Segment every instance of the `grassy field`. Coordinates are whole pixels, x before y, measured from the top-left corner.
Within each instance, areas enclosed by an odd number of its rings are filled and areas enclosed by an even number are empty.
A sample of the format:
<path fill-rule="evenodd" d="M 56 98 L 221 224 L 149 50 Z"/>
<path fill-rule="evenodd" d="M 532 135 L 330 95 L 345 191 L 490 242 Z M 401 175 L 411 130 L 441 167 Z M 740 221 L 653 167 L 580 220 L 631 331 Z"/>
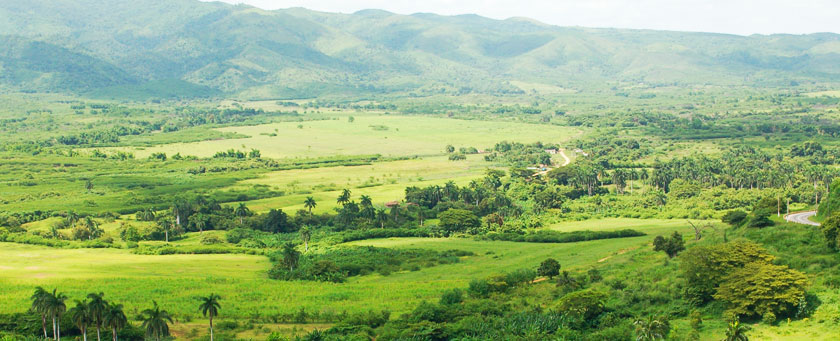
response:
<path fill-rule="evenodd" d="M 311 311 L 351 312 L 372 309 L 388 309 L 397 314 L 404 313 L 423 300 L 435 300 L 443 290 L 455 287 L 465 287 L 470 280 L 525 267 L 534 267 L 547 257 L 555 257 L 567 269 L 583 269 L 615 260 L 629 250 L 635 250 L 649 243 L 654 235 L 640 237 L 561 244 L 543 244 L 479 241 L 455 238 L 403 238 L 360 241 L 347 244 L 400 248 L 422 248 L 436 250 L 458 249 L 475 252 L 476 256 L 465 257 L 461 262 L 383 276 L 377 274 L 352 278 L 345 284 L 314 282 L 288 282 L 269 280 L 265 274 L 271 265 L 265 257 L 245 255 L 182 255 L 156 256 L 134 255 L 127 250 L 111 249 L 61 249 L 5 243 L 0 244 L 0 306 L 9 307 L 10 311 L 24 311 L 28 305 L 28 297 L 35 286 L 56 287 L 73 298 L 78 298 L 90 291 L 102 291 L 112 300 L 126 304 L 128 311 L 140 311 L 154 299 L 181 318 L 199 316 L 195 310 L 195 297 L 212 292 L 220 293 L 225 299 L 224 318 L 246 318 L 296 312 L 302 308 Z"/>
<path fill-rule="evenodd" d="M 249 150 L 253 148 L 260 150 L 264 157 L 281 158 L 377 154 L 392 156 L 430 155 L 443 153 L 445 146 L 449 144 L 459 147 L 489 148 L 501 140 L 525 142 L 542 142 L 561 143 L 583 134 L 582 130 L 575 128 L 521 123 L 463 120 L 431 117 L 360 114 L 351 122 L 344 116 L 333 120 L 302 122 L 288 122 L 250 126 L 219 128 L 218 131 L 246 135 L 250 138 L 216 140 L 190 143 L 178 143 L 146 148 L 122 148 L 134 153 L 138 157 L 146 157 L 154 152 L 177 153 L 202 157 L 213 156 L 216 152 L 231 149 Z"/>
<path fill-rule="evenodd" d="M 684 234 L 693 234 L 693 229 L 690 225 L 687 220 L 649 219 L 615 218 L 605 218 L 580 221 L 562 222 L 548 226 L 547 229 L 563 232 L 579 231 L 583 230 L 602 231 L 606 231 L 622 229 L 632 229 L 652 235 L 662 234 L 677 230 Z M 699 226 L 710 223 L 721 224 L 717 221 L 711 221 L 693 220 L 692 223 Z"/>
<path fill-rule="evenodd" d="M 269 185 L 275 190 L 285 192 L 284 196 L 255 200 L 247 202 L 250 209 L 257 211 L 266 211 L 273 208 L 281 208 L 289 213 L 303 208 L 303 202 L 309 195 L 319 203 L 314 212 L 327 212 L 338 206 L 335 200 L 343 189 L 351 189 L 354 200 L 363 195 L 370 195 L 376 205 L 390 201 L 403 199 L 405 193 L 404 189 L 409 186 L 417 186 L 442 185 L 448 181 L 453 181 L 459 185 L 463 185 L 474 179 L 482 176 L 488 168 L 492 168 L 494 164 L 484 161 L 483 155 L 469 155 L 465 161 L 451 161 L 442 156 L 378 163 L 360 166 L 345 166 L 281 171 L 266 173 L 256 178 L 238 182 L 233 188 L 245 189 L 250 186 Z"/>

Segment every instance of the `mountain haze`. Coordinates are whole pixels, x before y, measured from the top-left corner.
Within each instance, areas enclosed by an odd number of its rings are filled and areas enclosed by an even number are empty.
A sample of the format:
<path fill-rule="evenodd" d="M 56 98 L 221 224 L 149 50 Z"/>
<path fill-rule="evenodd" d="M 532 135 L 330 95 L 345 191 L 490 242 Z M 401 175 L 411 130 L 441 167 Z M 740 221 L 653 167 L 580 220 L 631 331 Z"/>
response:
<path fill-rule="evenodd" d="M 0 2 L 0 42 L 7 47 L 0 52 L 0 87 L 12 90 L 70 92 L 99 94 L 131 92 L 135 88 L 150 96 L 192 96 L 225 93 L 254 98 L 298 98 L 325 94 L 428 93 L 443 91 L 454 93 L 508 93 L 522 91 L 514 85 L 516 81 L 545 84 L 580 90 L 624 82 L 691 85 L 704 84 L 786 86 L 796 82 L 840 82 L 840 35 L 832 34 L 752 36 L 636 30 L 571 28 L 552 26 L 526 19 L 493 20 L 474 15 L 442 16 L 431 14 L 400 15 L 378 10 L 366 10 L 351 14 L 322 13 L 299 8 L 271 11 L 251 7 L 185 0 L 31 0 Z M 167 84 L 167 88 L 156 93 L 157 84 Z"/>

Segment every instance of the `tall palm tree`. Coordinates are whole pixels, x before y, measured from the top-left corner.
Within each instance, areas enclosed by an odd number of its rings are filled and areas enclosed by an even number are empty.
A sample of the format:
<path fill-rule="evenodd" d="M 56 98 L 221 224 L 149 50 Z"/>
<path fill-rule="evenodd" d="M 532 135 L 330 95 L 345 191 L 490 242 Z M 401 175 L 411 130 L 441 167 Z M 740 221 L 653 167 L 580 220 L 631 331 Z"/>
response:
<path fill-rule="evenodd" d="M 341 194 L 337 199 L 337 203 L 341 205 L 343 205 L 349 202 L 351 197 L 351 191 L 348 189 L 344 189 Z"/>
<path fill-rule="evenodd" d="M 143 221 L 151 221 L 155 220 L 155 213 L 151 208 L 147 208 L 139 213 L 138 218 Z"/>
<path fill-rule="evenodd" d="M 107 311 L 108 307 L 108 302 L 104 298 L 104 293 L 100 292 L 99 294 L 91 293 L 86 296 L 90 301 L 88 307 L 93 322 L 96 327 L 97 333 L 97 341 L 101 341 L 101 329 L 104 322 L 104 316 Z"/>
<path fill-rule="evenodd" d="M 746 335 L 746 333 L 749 329 L 749 327 L 740 323 L 740 322 L 736 320 L 730 323 L 729 324 L 726 331 L 726 336 L 724 341 L 747 341 L 750 339 Z"/>
<path fill-rule="evenodd" d="M 376 212 L 376 219 L 377 223 L 379 223 L 381 228 L 384 229 L 384 225 L 385 223 L 388 219 L 388 215 L 384 209 L 377 209 Z"/>
<path fill-rule="evenodd" d="M 169 231 L 172 227 L 173 225 L 171 221 L 165 217 L 160 217 L 162 218 L 158 220 L 158 225 L 164 230 L 165 236 L 165 240 L 168 244 L 169 240 Z"/>
<path fill-rule="evenodd" d="M 394 217 L 394 221 L 398 223 L 399 217 L 400 208 L 399 204 L 396 204 L 392 206 L 390 210 L 390 214 Z"/>
<path fill-rule="evenodd" d="M 205 317 L 209 317 L 210 335 L 210 341 L 214 341 L 213 324 L 213 317 L 218 316 L 218 312 L 221 307 L 219 302 L 221 299 L 220 295 L 212 294 L 208 296 L 200 298 L 201 302 L 199 309 Z"/>
<path fill-rule="evenodd" d="M 101 235 L 103 231 L 99 228 L 99 225 L 92 217 L 88 216 L 84 218 L 84 225 L 87 227 L 88 231 L 88 239 L 97 238 Z"/>
<path fill-rule="evenodd" d="M 190 223 L 192 223 L 193 224 L 195 228 L 199 229 L 200 234 L 203 234 L 203 230 L 206 226 L 207 224 L 206 217 L 202 214 L 200 213 L 195 215 L 190 219 Z"/>
<path fill-rule="evenodd" d="M 104 325 L 112 330 L 113 341 L 118 341 L 118 331 L 123 329 L 124 327 L 128 325 L 128 320 L 123 310 L 123 304 L 110 304 L 105 312 L 104 317 Z"/>
<path fill-rule="evenodd" d="M 171 208 L 172 214 L 175 218 L 175 221 L 177 225 L 180 225 L 181 224 L 180 219 L 181 212 L 182 212 L 178 202 L 176 202 Z"/>
<path fill-rule="evenodd" d="M 311 234 L 312 232 L 309 226 L 303 226 L 299 231 L 301 238 L 304 243 L 305 247 L 305 252 L 308 252 L 308 244 L 311 238 Z"/>
<path fill-rule="evenodd" d="M 74 323 L 79 329 L 83 336 L 83 340 L 87 341 L 87 329 L 88 325 L 92 322 L 91 312 L 89 306 L 87 302 L 79 301 L 77 300 L 75 306 L 68 311 Z"/>
<path fill-rule="evenodd" d="M 245 204 L 246 203 L 240 203 L 238 207 L 234 210 L 235 215 L 239 217 L 240 221 L 240 226 L 241 224 L 242 226 L 244 217 L 249 215 L 250 214 L 250 210 L 248 208 Z"/>
<path fill-rule="evenodd" d="M 76 212 L 72 211 L 68 211 L 66 215 L 67 216 L 66 218 L 70 226 L 73 226 L 79 220 L 79 216 Z"/>
<path fill-rule="evenodd" d="M 34 312 L 38 313 L 41 317 L 42 323 L 42 328 L 44 335 L 44 339 L 48 338 L 46 326 L 46 318 L 48 314 L 48 302 L 50 293 L 40 286 L 36 287 L 35 291 L 31 297 L 32 304 L 30 309 Z"/>
<path fill-rule="evenodd" d="M 288 242 L 283 245 L 281 253 L 283 257 L 282 263 L 288 267 L 290 271 L 294 271 L 294 268 L 299 264 L 300 253 L 295 249 L 295 245 L 291 242 Z"/>
<path fill-rule="evenodd" d="M 651 315 L 646 319 L 638 319 L 633 323 L 636 327 L 636 341 L 644 341 L 665 340 L 670 330 L 670 323 L 665 319 Z"/>
<path fill-rule="evenodd" d="M 312 209 L 316 207 L 318 205 L 317 204 L 314 198 L 310 196 L 306 198 L 306 200 L 304 202 L 304 207 L 309 210 L 310 219 L 312 216 Z"/>
<path fill-rule="evenodd" d="M 65 294 L 57 292 L 55 288 L 54 291 L 46 297 L 46 301 L 45 303 L 47 312 L 52 317 L 53 331 L 53 336 L 54 340 L 60 340 L 60 324 L 61 316 L 66 312 L 67 308 L 65 302 L 68 298 Z"/>
<path fill-rule="evenodd" d="M 362 195 L 360 198 L 360 204 L 363 208 L 364 207 L 372 206 L 372 200 L 370 196 L 366 195 Z"/>
<path fill-rule="evenodd" d="M 156 341 L 160 341 L 162 337 L 169 336 L 169 323 L 173 323 L 173 320 L 170 314 L 165 310 L 161 310 L 155 300 L 153 308 L 142 310 L 143 320 L 142 326 L 146 331 L 146 336 L 154 338 Z"/>

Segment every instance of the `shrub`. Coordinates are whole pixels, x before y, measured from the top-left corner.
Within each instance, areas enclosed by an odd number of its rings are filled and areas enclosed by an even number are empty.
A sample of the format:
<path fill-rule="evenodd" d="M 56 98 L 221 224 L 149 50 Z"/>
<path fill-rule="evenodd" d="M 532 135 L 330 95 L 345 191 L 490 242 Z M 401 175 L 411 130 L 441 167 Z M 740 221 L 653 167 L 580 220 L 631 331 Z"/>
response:
<path fill-rule="evenodd" d="M 666 253 L 669 258 L 673 258 L 681 251 L 685 250 L 684 241 L 682 236 L 679 232 L 675 231 L 670 238 L 666 238 L 661 236 L 657 236 L 653 241 L 654 247 L 654 251 L 662 251 Z"/>
<path fill-rule="evenodd" d="M 240 228 L 230 230 L 226 232 L 225 237 L 228 242 L 232 244 L 237 244 L 244 239 L 251 238 L 253 234 L 252 230 Z"/>
<path fill-rule="evenodd" d="M 739 269 L 734 271 L 726 277 L 713 297 L 728 302 L 730 312 L 735 315 L 753 316 L 758 315 L 767 323 L 775 322 L 777 316 L 788 315 L 795 313 L 795 308 L 805 297 L 806 276 L 800 272 L 781 265 L 776 265 L 764 262 L 752 262 Z"/>
<path fill-rule="evenodd" d="M 211 245 L 222 244 L 223 242 L 218 236 L 212 235 L 205 235 L 201 238 L 200 243 L 203 245 Z"/>
<path fill-rule="evenodd" d="M 755 262 L 770 262 L 775 258 L 759 245 L 755 243 L 746 241 L 739 241 L 722 244 L 707 246 L 696 246 L 687 250 L 681 254 L 679 268 L 682 276 L 686 281 L 685 294 L 689 300 L 699 304 L 710 300 L 720 284 L 724 281 L 727 275 L 738 269 L 742 268 L 746 265 Z"/>
<path fill-rule="evenodd" d="M 448 290 L 443 293 L 440 300 L 440 304 L 444 305 L 448 305 L 457 304 L 463 302 L 463 294 L 461 290 L 456 288 L 457 289 Z"/>
<path fill-rule="evenodd" d="M 762 215 L 758 216 L 754 216 L 749 219 L 746 226 L 749 228 L 761 228 L 771 226 L 774 224 L 769 218 L 769 215 Z"/>
<path fill-rule="evenodd" d="M 821 229 L 824 237 L 828 246 L 833 249 L 837 249 L 840 248 L 840 213 L 835 213 L 829 217 L 826 221 L 821 224 Z"/>
<path fill-rule="evenodd" d="M 558 303 L 558 309 L 566 314 L 580 318 L 584 320 L 591 320 L 597 317 L 604 311 L 605 307 L 606 294 L 593 290 L 589 289 L 571 293 L 560 299 Z"/>
<path fill-rule="evenodd" d="M 552 258 L 548 258 L 541 263 L 538 269 L 538 276 L 545 276 L 551 278 L 558 275 L 560 270 L 561 266 L 558 261 Z"/>
<path fill-rule="evenodd" d="M 476 227 L 480 225 L 480 220 L 473 212 L 461 209 L 449 209 L 437 215 L 440 220 L 440 225 L 445 228 L 447 232 L 462 232 L 470 228 Z"/>
<path fill-rule="evenodd" d="M 748 216 L 746 212 L 739 210 L 733 210 L 726 213 L 722 218 L 722 222 L 726 223 L 732 226 L 739 226 L 743 224 Z"/>
<path fill-rule="evenodd" d="M 490 283 L 486 280 L 482 279 L 474 279 L 469 283 L 468 292 L 472 297 L 479 298 L 488 298 L 493 291 L 493 288 Z"/>
<path fill-rule="evenodd" d="M 504 276 L 504 281 L 507 286 L 513 287 L 533 281 L 536 277 L 536 271 L 529 269 L 519 269 L 512 272 L 508 273 Z"/>

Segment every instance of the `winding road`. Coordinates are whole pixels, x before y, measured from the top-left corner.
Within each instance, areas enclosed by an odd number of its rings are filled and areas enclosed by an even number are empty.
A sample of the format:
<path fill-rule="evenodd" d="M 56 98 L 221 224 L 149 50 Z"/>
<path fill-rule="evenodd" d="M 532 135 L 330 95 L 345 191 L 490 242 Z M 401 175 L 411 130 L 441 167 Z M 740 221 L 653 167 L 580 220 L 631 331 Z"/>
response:
<path fill-rule="evenodd" d="M 563 149 L 561 149 L 560 148 L 559 153 L 564 159 L 564 161 L 561 167 L 564 167 L 570 164 L 571 163 L 571 159 L 565 154 Z"/>
<path fill-rule="evenodd" d="M 808 211 L 804 212 L 792 213 L 785 216 L 785 220 L 791 222 L 808 225 L 815 226 L 820 226 L 820 224 L 816 222 L 811 221 L 809 218 L 816 215 L 817 211 Z"/>

